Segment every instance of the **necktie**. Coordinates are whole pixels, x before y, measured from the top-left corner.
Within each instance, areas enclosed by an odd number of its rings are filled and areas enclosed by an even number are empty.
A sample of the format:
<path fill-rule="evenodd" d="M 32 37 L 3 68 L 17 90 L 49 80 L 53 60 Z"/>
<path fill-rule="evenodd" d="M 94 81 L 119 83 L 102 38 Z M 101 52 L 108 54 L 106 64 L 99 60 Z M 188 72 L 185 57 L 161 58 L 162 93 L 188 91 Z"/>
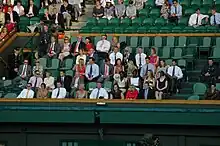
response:
<path fill-rule="evenodd" d="M 118 53 L 115 53 L 115 65 L 116 63 L 116 59 L 117 61 L 116 54 Z"/>
<path fill-rule="evenodd" d="M 52 42 L 49 53 L 52 54 L 53 49 L 54 51 L 53 47 L 54 49 L 54 44 Z"/>
<path fill-rule="evenodd" d="M 74 50 L 74 53 L 77 53 L 78 51 L 78 49 L 80 42 L 77 42 Z"/>
<path fill-rule="evenodd" d="M 175 75 L 175 66 L 173 66 L 172 77 Z"/>
<path fill-rule="evenodd" d="M 29 90 L 28 91 L 27 89 L 26 98 L 28 98 Z"/>
<path fill-rule="evenodd" d="M 147 65 L 146 70 L 146 74 L 145 72 L 146 76 L 148 73 L 148 64 L 145 65 Z"/>
<path fill-rule="evenodd" d="M 26 70 L 27 66 L 25 64 L 22 72 L 22 75 L 25 75 Z"/>
<path fill-rule="evenodd" d="M 92 67 L 92 63 L 90 66 L 89 78 L 93 77 L 92 76 L 92 70 L 93 72 Z"/>
<path fill-rule="evenodd" d="M 177 14 L 177 7 L 175 7 L 175 14 Z"/>
<path fill-rule="evenodd" d="M 58 88 L 58 92 L 57 93 L 56 98 L 58 98 L 60 93 L 60 88 Z"/>
<path fill-rule="evenodd" d="M 35 81 L 34 88 L 35 89 L 37 85 L 38 78 L 36 77 Z"/>
<path fill-rule="evenodd" d="M 100 98 L 99 97 L 99 94 L 100 90 L 99 88 L 97 92 L 96 99 Z"/>
<path fill-rule="evenodd" d="M 141 66 L 141 53 L 139 56 L 139 69 Z"/>
<path fill-rule="evenodd" d="M 105 64 L 105 71 L 104 75 L 107 76 L 108 76 L 108 71 L 109 73 L 108 69 L 109 69 L 108 65 Z"/>
<path fill-rule="evenodd" d="M 197 13 L 196 25 L 198 25 L 198 23 L 199 15 Z"/>
<path fill-rule="evenodd" d="M 218 24 L 216 22 L 216 18 L 214 14 L 214 18 L 213 22 L 214 20 L 214 25 Z"/>

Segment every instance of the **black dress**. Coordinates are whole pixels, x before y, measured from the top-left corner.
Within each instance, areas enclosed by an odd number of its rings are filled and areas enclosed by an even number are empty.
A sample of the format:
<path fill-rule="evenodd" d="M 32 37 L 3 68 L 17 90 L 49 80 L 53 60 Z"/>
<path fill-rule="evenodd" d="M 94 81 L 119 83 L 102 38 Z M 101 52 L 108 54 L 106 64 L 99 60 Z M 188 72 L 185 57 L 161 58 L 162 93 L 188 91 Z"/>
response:
<path fill-rule="evenodd" d="M 121 91 L 119 89 L 117 92 L 113 91 L 111 91 L 111 93 L 113 97 L 113 99 L 121 99 Z"/>
<path fill-rule="evenodd" d="M 160 78 L 157 79 L 158 85 L 158 87 L 161 89 L 165 87 L 166 85 L 166 83 L 167 79 L 165 77 L 163 81 L 160 81 Z M 166 93 L 167 92 L 167 88 L 161 91 L 160 92 Z M 157 91 L 159 91 L 158 88 Z"/>

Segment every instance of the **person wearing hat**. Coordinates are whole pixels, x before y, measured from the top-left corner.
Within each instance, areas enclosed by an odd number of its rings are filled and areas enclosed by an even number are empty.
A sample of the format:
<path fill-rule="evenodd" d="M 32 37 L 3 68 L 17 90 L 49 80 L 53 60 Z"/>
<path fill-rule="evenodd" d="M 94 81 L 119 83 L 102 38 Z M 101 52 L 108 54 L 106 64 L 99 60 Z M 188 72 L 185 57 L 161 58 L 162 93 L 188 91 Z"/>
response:
<path fill-rule="evenodd" d="M 109 4 L 114 5 L 114 0 L 100 0 L 101 5 L 104 9 L 106 7 L 107 3 L 111 3 Z"/>
<path fill-rule="evenodd" d="M 196 13 L 192 14 L 189 19 L 189 23 L 188 21 L 189 26 L 193 26 L 196 27 L 202 25 L 202 21 L 205 17 L 205 21 L 208 22 L 209 15 L 208 17 L 208 15 L 204 15 L 200 13 L 200 8 L 197 8 Z"/>
<path fill-rule="evenodd" d="M 43 80 L 41 76 L 39 71 L 37 69 L 35 72 L 35 75 L 30 78 L 28 83 L 31 83 L 32 85 L 32 89 L 36 92 L 39 87 L 40 89 L 42 82 L 43 84 Z"/>
<path fill-rule="evenodd" d="M 99 82 L 97 82 L 97 88 L 93 90 L 92 91 L 89 98 L 92 99 L 100 99 L 101 98 L 108 99 L 109 96 L 108 93 L 105 88 L 102 88 L 102 84 Z"/>
<path fill-rule="evenodd" d="M 134 85 L 130 85 L 125 97 L 127 99 L 131 99 L 129 100 L 133 99 L 137 99 L 138 95 L 138 91 Z"/>

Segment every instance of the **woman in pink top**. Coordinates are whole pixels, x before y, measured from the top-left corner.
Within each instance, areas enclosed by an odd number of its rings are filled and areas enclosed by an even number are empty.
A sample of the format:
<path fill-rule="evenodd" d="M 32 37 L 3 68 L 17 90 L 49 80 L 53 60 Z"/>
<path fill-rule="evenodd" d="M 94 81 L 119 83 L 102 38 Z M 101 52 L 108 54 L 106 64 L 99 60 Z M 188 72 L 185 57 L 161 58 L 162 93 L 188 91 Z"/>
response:
<path fill-rule="evenodd" d="M 150 58 L 150 63 L 154 65 L 156 66 L 154 67 L 157 67 L 159 63 L 159 56 L 157 56 L 156 50 L 157 49 L 153 48 L 151 50 L 151 56 L 149 56 Z"/>
<path fill-rule="evenodd" d="M 58 58 L 62 61 L 63 61 L 64 57 L 68 56 L 70 53 L 70 48 L 71 44 L 69 42 L 69 38 L 67 37 L 64 38 L 64 43 L 62 47 L 60 48 L 62 48 L 61 53 L 60 53 Z"/>

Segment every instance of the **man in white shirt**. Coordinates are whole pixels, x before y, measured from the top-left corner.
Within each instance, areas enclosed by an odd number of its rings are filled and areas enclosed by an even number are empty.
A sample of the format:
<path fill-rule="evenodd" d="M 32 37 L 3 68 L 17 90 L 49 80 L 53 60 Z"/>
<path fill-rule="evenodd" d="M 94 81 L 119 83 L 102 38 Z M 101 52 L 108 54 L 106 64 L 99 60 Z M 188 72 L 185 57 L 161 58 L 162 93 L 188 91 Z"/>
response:
<path fill-rule="evenodd" d="M 108 99 L 108 95 L 109 96 L 107 91 L 105 90 L 107 89 L 102 88 L 102 84 L 101 83 L 97 83 L 97 88 L 93 90 L 92 91 L 90 95 L 90 99 L 104 99 L 102 98 L 107 99 Z"/>
<path fill-rule="evenodd" d="M 31 90 L 32 84 L 30 83 L 28 83 L 26 87 L 27 87 L 27 89 L 23 89 L 20 94 L 19 94 L 17 98 L 33 98 L 34 96 L 34 92 L 35 91 Z"/>
<path fill-rule="evenodd" d="M 189 26 L 193 26 L 196 27 L 202 25 L 202 21 L 205 17 L 207 19 L 205 19 L 207 23 L 208 21 L 209 16 L 208 15 L 204 15 L 200 13 L 200 9 L 198 8 L 196 11 L 196 13 L 192 14 L 189 19 L 189 23 L 188 21 Z"/>
<path fill-rule="evenodd" d="M 40 89 L 42 82 L 43 84 L 43 80 L 41 76 L 40 77 L 40 73 L 37 69 L 35 72 L 35 75 L 30 78 L 29 83 L 33 84 L 32 85 L 32 89 L 36 92 L 39 87 Z"/>
<path fill-rule="evenodd" d="M 143 65 L 147 64 L 146 63 L 146 60 L 145 59 L 147 55 L 142 52 L 142 48 L 138 48 L 138 52 L 135 57 L 136 64 L 139 70 Z"/>
<path fill-rule="evenodd" d="M 110 43 L 107 39 L 107 35 L 103 35 L 101 40 L 97 42 L 96 47 L 96 49 L 100 58 L 105 59 L 108 55 L 108 53 L 110 49 L 111 44 Z"/>
<path fill-rule="evenodd" d="M 66 89 L 62 87 L 61 88 L 61 83 L 59 82 L 57 82 L 57 88 L 52 91 L 51 99 L 52 98 L 65 98 L 66 96 Z"/>
<path fill-rule="evenodd" d="M 20 1 L 17 1 L 17 5 L 15 7 L 14 5 L 13 11 L 18 12 L 16 13 L 20 16 L 23 16 L 25 14 L 24 11 L 24 7 L 22 6 Z"/>
<path fill-rule="evenodd" d="M 118 48 L 116 47 L 115 46 L 113 52 L 109 55 L 110 61 L 111 64 L 114 65 L 116 64 L 116 60 L 118 59 L 122 59 L 120 60 L 123 61 L 123 55 L 120 53 Z"/>
<path fill-rule="evenodd" d="M 169 67 L 167 71 L 168 76 L 169 76 L 171 81 L 170 82 L 170 90 L 171 94 L 174 93 L 179 92 L 180 80 L 181 79 L 183 78 L 183 74 L 181 68 L 176 65 L 176 60 L 172 60 L 172 66 Z"/>

